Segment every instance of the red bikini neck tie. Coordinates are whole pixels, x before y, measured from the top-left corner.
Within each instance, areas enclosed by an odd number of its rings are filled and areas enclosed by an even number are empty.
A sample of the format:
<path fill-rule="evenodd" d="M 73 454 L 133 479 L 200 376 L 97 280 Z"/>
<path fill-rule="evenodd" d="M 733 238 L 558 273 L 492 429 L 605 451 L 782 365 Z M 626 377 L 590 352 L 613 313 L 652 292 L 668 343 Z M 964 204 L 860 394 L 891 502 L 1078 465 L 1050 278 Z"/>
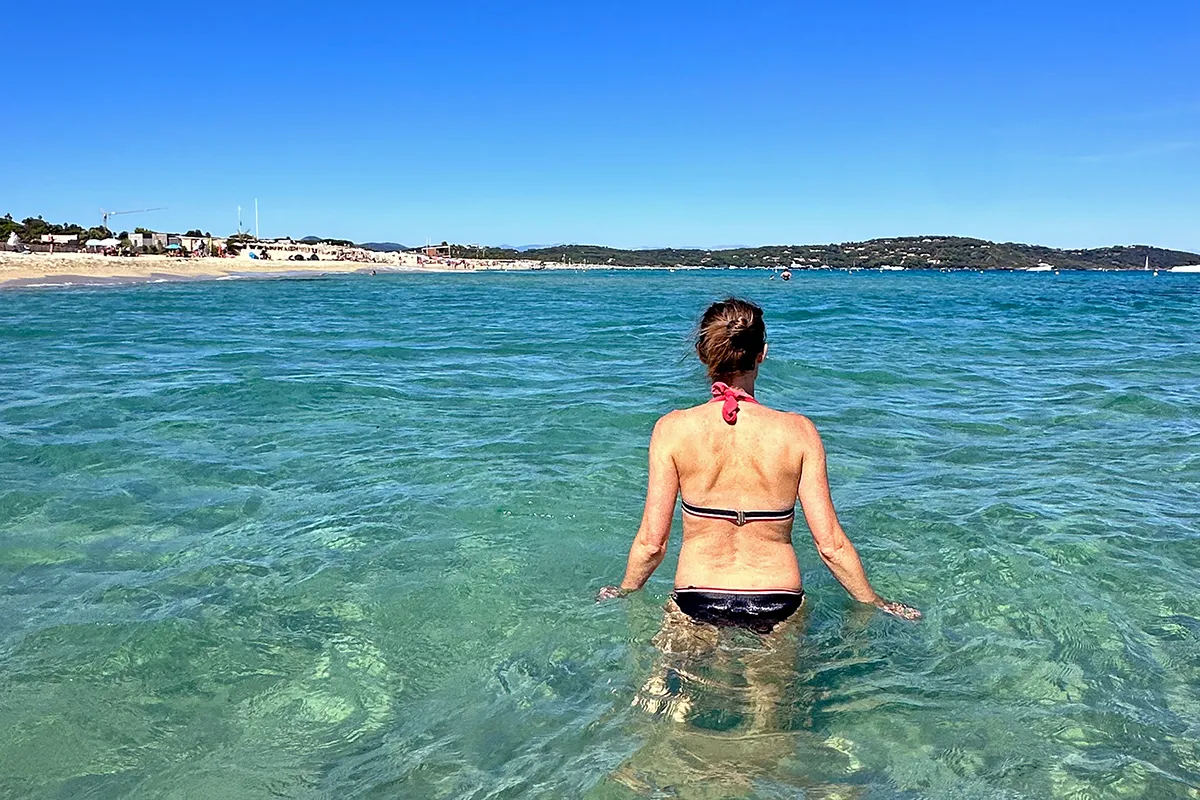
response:
<path fill-rule="evenodd" d="M 725 422 L 731 425 L 736 423 L 739 406 L 739 400 L 757 404 L 757 400 L 751 395 L 742 390 L 718 381 L 713 383 L 711 390 L 714 401 L 723 399 L 722 416 Z"/>

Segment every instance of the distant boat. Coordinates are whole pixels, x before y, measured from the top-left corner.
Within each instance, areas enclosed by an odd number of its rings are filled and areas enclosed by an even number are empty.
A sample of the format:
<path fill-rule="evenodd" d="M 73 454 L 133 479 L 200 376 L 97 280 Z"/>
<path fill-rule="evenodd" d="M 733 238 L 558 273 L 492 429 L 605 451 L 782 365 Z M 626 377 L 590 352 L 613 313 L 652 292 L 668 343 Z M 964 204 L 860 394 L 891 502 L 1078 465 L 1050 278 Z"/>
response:
<path fill-rule="evenodd" d="M 1167 271 L 1174 273 L 1200 273 L 1200 264 L 1193 264 L 1191 265 L 1183 265 L 1172 267 Z"/>
<path fill-rule="evenodd" d="M 880 271 L 903 271 L 906 269 L 904 266 L 892 265 L 884 265 L 880 267 Z"/>
<path fill-rule="evenodd" d="M 1035 272 L 1048 272 L 1053 270 L 1055 268 L 1051 265 L 1046 263 L 1040 263 L 1033 267 L 1028 268 L 1024 271 Z"/>
<path fill-rule="evenodd" d="M 1145 261 L 1144 270 L 1145 272 L 1150 270 L 1149 262 L 1149 258 L 1147 254 Z M 1153 272 L 1153 275 L 1156 276 L 1158 275 L 1158 271 L 1156 268 Z"/>

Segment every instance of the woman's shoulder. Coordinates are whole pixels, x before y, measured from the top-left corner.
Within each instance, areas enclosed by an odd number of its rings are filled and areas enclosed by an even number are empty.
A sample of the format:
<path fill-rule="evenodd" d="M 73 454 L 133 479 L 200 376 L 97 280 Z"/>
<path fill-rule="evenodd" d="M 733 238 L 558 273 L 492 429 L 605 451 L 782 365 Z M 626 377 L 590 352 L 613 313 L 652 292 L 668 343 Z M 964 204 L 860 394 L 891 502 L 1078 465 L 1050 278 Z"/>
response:
<path fill-rule="evenodd" d="M 782 409 L 769 409 L 781 417 L 786 423 L 797 426 L 806 430 L 811 430 L 815 432 L 815 424 L 805 415 L 801 413 Z"/>
<path fill-rule="evenodd" d="M 681 409 L 675 409 L 664 414 L 655 422 L 655 430 L 665 432 L 695 420 L 702 414 L 707 404 L 703 404 Z"/>
<path fill-rule="evenodd" d="M 815 424 L 806 416 L 798 412 L 764 406 L 758 406 L 774 424 L 784 427 L 806 437 L 816 433 Z"/>
<path fill-rule="evenodd" d="M 664 439 L 671 439 L 689 435 L 690 431 L 703 424 L 706 411 L 710 404 L 701 404 L 694 406 L 670 411 L 659 417 L 654 426 L 654 437 Z"/>
<path fill-rule="evenodd" d="M 807 445 L 820 444 L 820 435 L 814 422 L 807 416 L 798 412 L 781 411 L 780 414 L 784 416 L 797 437 Z"/>

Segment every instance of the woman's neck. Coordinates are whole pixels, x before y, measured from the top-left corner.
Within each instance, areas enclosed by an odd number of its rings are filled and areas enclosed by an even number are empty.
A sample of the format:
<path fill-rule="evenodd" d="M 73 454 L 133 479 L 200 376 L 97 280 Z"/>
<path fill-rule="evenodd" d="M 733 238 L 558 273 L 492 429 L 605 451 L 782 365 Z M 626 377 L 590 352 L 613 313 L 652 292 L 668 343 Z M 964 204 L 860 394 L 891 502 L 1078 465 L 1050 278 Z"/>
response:
<path fill-rule="evenodd" d="M 756 372 L 742 373 L 728 378 L 722 381 L 731 387 L 742 391 L 752 396 L 754 395 Z"/>

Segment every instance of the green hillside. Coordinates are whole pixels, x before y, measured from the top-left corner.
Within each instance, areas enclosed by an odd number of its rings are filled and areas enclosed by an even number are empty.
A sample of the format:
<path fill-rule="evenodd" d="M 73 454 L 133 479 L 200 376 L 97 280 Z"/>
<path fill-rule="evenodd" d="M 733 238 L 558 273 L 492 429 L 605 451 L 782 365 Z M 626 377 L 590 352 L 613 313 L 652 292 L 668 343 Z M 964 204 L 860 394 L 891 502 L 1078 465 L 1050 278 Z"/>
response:
<path fill-rule="evenodd" d="M 1154 268 L 1200 263 L 1200 254 L 1141 245 L 1069 250 L 1014 243 L 998 243 L 963 237 L 928 236 L 887 238 L 841 244 L 772 246 L 718 250 L 668 249 L 625 250 L 591 245 L 566 245 L 521 251 L 507 249 L 456 246 L 451 250 L 455 257 L 526 260 L 631 267 L 703 266 L 708 267 L 878 268 L 885 266 L 938 269 L 1024 269 L 1046 263 L 1062 269 L 1141 269 L 1148 256 Z"/>

